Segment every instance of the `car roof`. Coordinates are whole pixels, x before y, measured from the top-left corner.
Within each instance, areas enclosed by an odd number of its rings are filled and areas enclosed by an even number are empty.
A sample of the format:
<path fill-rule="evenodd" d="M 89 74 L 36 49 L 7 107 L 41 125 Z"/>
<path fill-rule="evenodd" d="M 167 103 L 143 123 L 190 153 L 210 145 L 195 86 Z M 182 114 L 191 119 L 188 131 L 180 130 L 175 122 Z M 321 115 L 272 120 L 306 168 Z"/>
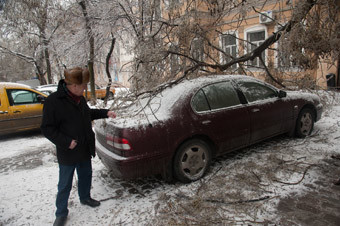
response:
<path fill-rule="evenodd" d="M 34 89 L 43 90 L 54 90 L 58 87 L 37 87 Z"/>
<path fill-rule="evenodd" d="M 249 79 L 258 80 L 248 76 L 238 75 L 212 75 L 191 79 L 187 79 L 180 82 L 167 87 L 160 92 L 154 94 L 150 93 L 146 94 L 135 102 L 135 104 L 131 105 L 126 109 L 118 109 L 117 111 L 123 110 L 123 112 L 118 113 L 119 117 L 115 120 L 116 126 L 121 127 L 132 126 L 138 124 L 146 124 L 154 122 L 166 120 L 170 117 L 175 106 L 181 106 L 183 100 L 187 99 L 189 95 L 193 94 L 197 90 L 203 86 L 208 84 L 230 80 Z M 158 90 L 162 89 L 162 84 L 154 90 Z M 142 115 L 146 116 L 143 118 L 140 116 Z M 140 117 L 133 117 L 138 115 Z"/>
<path fill-rule="evenodd" d="M 47 85 L 42 85 L 35 87 L 38 88 L 44 88 L 55 87 L 59 86 L 56 84 L 45 84 Z"/>
<path fill-rule="evenodd" d="M 18 83 L 10 82 L 0 82 L 0 88 L 4 88 L 17 89 L 26 89 L 37 92 L 41 94 L 46 97 L 47 95 L 43 93 L 38 90 L 36 90 L 31 87 L 27 85 Z"/>
<path fill-rule="evenodd" d="M 171 92 L 175 94 L 175 96 L 182 96 L 188 93 L 191 93 L 193 90 L 198 89 L 205 85 L 217 82 L 220 82 L 228 80 L 235 80 L 246 79 L 259 81 L 261 80 L 256 79 L 256 78 L 244 75 L 221 75 L 215 74 L 213 75 L 204 76 L 200 77 L 191 79 L 187 79 L 180 82 L 180 83 L 176 84 L 173 86 L 163 90 L 162 92 L 167 92 L 165 93 Z"/>
<path fill-rule="evenodd" d="M 31 87 L 27 85 L 17 83 L 11 82 L 0 82 L 0 87 L 2 88 L 6 87 L 4 88 L 27 88 L 31 89 Z"/>

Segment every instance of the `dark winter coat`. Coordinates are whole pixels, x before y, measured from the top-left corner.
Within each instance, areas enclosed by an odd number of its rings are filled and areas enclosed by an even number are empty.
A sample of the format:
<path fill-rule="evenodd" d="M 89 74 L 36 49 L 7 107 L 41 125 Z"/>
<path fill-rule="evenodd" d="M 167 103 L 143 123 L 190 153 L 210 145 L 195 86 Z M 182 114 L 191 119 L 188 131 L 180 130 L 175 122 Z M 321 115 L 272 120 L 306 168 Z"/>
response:
<path fill-rule="evenodd" d="M 58 163 L 64 165 L 72 165 L 84 161 L 90 160 L 91 156 L 95 157 L 95 136 L 92 127 L 92 120 L 103 118 L 107 118 L 107 114 L 108 110 L 104 109 L 90 109 L 87 104 L 85 98 L 82 96 L 78 105 L 67 93 L 64 80 L 60 80 L 58 86 L 57 92 L 51 94 L 45 101 L 43 111 L 43 117 L 41 127 L 42 132 L 46 138 L 56 145 Z M 73 139 L 78 141 L 77 146 L 73 149 L 68 149 Z"/>

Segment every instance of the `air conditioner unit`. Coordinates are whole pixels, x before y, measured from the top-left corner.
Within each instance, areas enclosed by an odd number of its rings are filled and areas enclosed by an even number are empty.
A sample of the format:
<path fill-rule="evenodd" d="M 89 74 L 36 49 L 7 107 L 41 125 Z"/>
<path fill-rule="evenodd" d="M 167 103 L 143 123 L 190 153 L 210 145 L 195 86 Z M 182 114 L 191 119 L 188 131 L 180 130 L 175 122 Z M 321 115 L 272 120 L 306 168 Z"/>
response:
<path fill-rule="evenodd" d="M 265 24 L 273 22 L 273 12 L 271 11 L 267 11 L 259 13 L 259 21 L 261 24 Z"/>

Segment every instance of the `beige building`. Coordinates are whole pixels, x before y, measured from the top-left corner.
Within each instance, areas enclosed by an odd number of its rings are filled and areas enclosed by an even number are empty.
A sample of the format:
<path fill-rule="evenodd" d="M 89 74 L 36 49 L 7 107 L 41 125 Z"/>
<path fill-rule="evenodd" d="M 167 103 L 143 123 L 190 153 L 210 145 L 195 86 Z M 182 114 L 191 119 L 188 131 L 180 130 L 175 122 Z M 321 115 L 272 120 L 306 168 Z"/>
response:
<path fill-rule="evenodd" d="M 191 56 L 196 59 L 209 62 L 217 62 L 220 64 L 225 64 L 238 57 L 243 56 L 250 52 L 260 45 L 271 35 L 278 31 L 281 26 L 286 24 L 290 20 L 293 8 L 295 7 L 298 0 L 285 0 L 279 1 L 275 0 L 259 1 L 254 1 L 257 5 L 253 8 L 247 8 L 246 12 L 240 11 L 232 10 L 223 17 L 216 20 L 213 14 L 219 10 L 218 1 L 198 1 L 176 0 L 154 0 L 154 4 L 157 8 L 155 12 L 154 18 L 157 19 L 161 18 L 168 19 L 171 14 L 179 18 L 184 17 L 189 20 L 195 20 L 202 25 L 211 26 L 207 36 L 210 42 L 218 48 L 224 51 L 224 53 L 217 51 L 207 50 L 207 43 L 196 37 L 190 37 L 189 33 L 183 37 L 170 37 L 169 43 L 172 43 L 170 48 L 176 49 L 176 46 L 190 46 Z M 261 56 L 271 74 L 276 78 L 284 80 L 286 86 L 296 86 L 296 83 L 301 82 L 301 75 L 306 75 L 304 79 L 308 78 L 306 82 L 312 83 L 322 88 L 327 88 L 327 76 L 331 73 L 335 75 L 335 86 L 340 86 L 337 81 L 339 80 L 339 62 L 333 62 L 329 59 L 324 59 L 314 62 L 313 68 L 308 71 L 304 71 L 296 66 L 289 55 L 285 54 L 279 41 L 263 52 Z M 129 77 L 131 73 L 130 63 L 133 57 L 124 47 L 117 45 L 113 58 L 110 62 L 110 68 L 113 80 L 125 86 L 129 87 Z M 222 73 L 241 74 L 251 74 L 257 77 L 267 78 L 265 69 L 259 58 L 255 58 L 254 60 L 245 62 L 241 64 L 235 64 Z M 179 65 L 188 63 L 179 56 L 170 56 L 168 71 L 164 73 L 176 73 L 184 67 Z M 221 73 L 221 71 L 208 68 L 212 73 Z M 98 74 L 105 75 L 105 69 L 101 69 Z M 210 55 L 211 59 L 203 59 L 206 55 Z M 96 80 L 105 81 L 105 77 Z M 215 19 L 218 23 L 212 23 Z"/>
<path fill-rule="evenodd" d="M 162 8 L 165 16 L 171 12 L 175 14 L 181 14 L 189 19 L 196 20 L 203 28 L 205 25 L 210 26 L 208 38 L 211 43 L 215 45 L 215 49 L 219 48 L 225 52 L 211 51 L 211 47 L 207 47 L 206 41 L 193 38 L 190 44 L 191 48 L 194 47 L 192 56 L 197 59 L 202 60 L 207 55 L 211 56 L 215 59 L 205 59 L 205 61 L 212 62 L 214 61 L 223 64 L 227 63 L 238 57 L 243 56 L 250 52 L 260 45 L 271 35 L 278 31 L 279 28 L 284 25 L 290 20 L 293 8 L 296 7 L 298 0 L 284 1 L 254 1 L 256 7 L 249 7 L 245 12 L 232 10 L 221 19 L 217 20 L 214 15 L 219 9 L 218 1 L 190 1 L 190 6 L 186 0 L 167 0 L 163 2 Z M 331 73 L 335 75 L 335 81 L 339 81 L 339 62 L 333 62 L 329 59 L 323 59 L 313 62 L 315 65 L 308 71 L 303 71 L 295 65 L 290 56 L 284 53 L 283 45 L 280 47 L 280 41 L 274 44 L 262 53 L 261 57 L 267 66 L 271 74 L 280 79 L 284 79 L 287 86 L 295 86 L 296 83 L 301 82 L 301 75 L 307 75 L 307 82 L 315 84 L 319 87 L 323 88 L 327 88 L 327 75 Z M 225 72 L 227 73 L 244 73 L 251 74 L 257 77 L 265 77 L 266 71 L 258 57 L 251 61 L 245 62 L 241 65 L 236 63 Z M 174 40 L 182 45 L 181 40 Z M 218 23 L 212 23 L 212 21 L 218 21 Z M 340 85 L 335 83 L 335 87 Z"/>
<path fill-rule="evenodd" d="M 114 52 L 112 53 L 111 58 L 109 62 L 109 68 L 113 86 L 125 87 L 129 88 L 130 87 L 129 78 L 131 74 L 131 63 L 133 56 L 126 49 L 121 47 L 121 44 L 117 41 L 114 48 Z M 95 71 L 96 77 L 96 84 L 100 86 L 104 86 L 108 84 L 108 79 L 105 66 L 104 64 L 98 64 L 95 66 L 97 66 Z M 106 56 L 105 57 L 103 56 L 104 60 Z"/>

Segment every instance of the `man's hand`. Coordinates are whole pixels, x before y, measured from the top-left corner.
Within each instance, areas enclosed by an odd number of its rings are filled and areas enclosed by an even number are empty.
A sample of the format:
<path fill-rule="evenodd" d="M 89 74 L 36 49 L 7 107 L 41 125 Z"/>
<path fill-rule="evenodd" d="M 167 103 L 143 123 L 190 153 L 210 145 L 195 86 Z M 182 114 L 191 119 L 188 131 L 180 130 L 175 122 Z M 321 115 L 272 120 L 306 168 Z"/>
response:
<path fill-rule="evenodd" d="M 73 149 L 77 146 L 77 141 L 76 140 L 72 140 L 70 145 L 69 148 L 70 149 L 72 150 Z"/>
<path fill-rule="evenodd" d="M 112 111 L 108 111 L 107 116 L 111 118 L 116 118 L 116 113 Z"/>

